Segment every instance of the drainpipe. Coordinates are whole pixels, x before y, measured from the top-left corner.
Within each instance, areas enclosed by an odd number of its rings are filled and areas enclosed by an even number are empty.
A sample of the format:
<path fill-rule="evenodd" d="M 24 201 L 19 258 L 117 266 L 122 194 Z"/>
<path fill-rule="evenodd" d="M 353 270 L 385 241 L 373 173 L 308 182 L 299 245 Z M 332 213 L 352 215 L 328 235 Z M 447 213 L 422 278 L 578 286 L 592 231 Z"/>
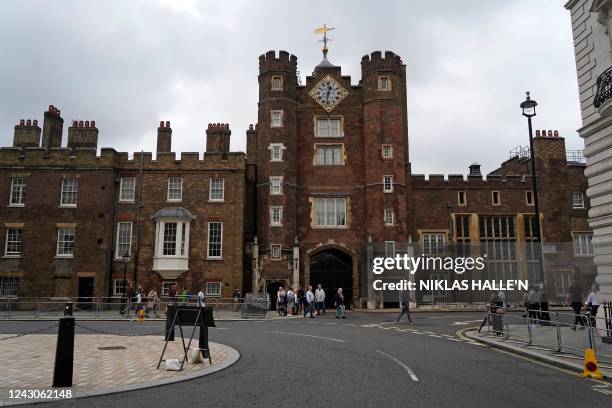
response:
<path fill-rule="evenodd" d="M 132 287 L 137 289 L 136 278 L 137 270 L 139 261 L 140 243 L 140 213 L 142 205 L 143 181 L 144 152 L 141 150 L 140 162 L 139 185 L 139 190 L 137 207 L 136 222 L 136 245 L 134 259 L 134 265 L 132 273 Z"/>

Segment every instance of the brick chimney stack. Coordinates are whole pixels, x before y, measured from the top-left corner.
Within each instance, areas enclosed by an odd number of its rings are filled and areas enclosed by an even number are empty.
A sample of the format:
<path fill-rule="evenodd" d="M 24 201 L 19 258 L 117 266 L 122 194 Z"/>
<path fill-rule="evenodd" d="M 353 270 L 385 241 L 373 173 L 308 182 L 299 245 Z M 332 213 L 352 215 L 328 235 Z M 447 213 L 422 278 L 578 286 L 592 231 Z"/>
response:
<path fill-rule="evenodd" d="M 42 148 L 60 148 L 62 143 L 63 121 L 64 122 L 60 115 L 61 111 L 50 104 L 48 110 L 44 114 L 44 119 L 42 141 Z"/>
<path fill-rule="evenodd" d="M 170 121 L 160 121 L 160 123 L 157 132 L 157 148 L 156 153 L 167 153 L 171 152 L 171 146 L 172 130 L 170 126 Z"/>
<path fill-rule="evenodd" d="M 13 147 L 39 147 L 40 145 L 41 128 L 38 125 L 38 121 L 36 120 L 26 119 L 28 120 L 21 119 L 19 124 L 15 126 L 14 131 L 14 136 Z"/>
<path fill-rule="evenodd" d="M 90 148 L 97 149 L 98 137 L 98 130 L 96 127 L 95 121 L 76 121 L 76 119 L 68 129 L 68 143 L 67 141 L 68 148 L 74 149 L 75 148 Z"/>
<path fill-rule="evenodd" d="M 209 123 L 206 132 L 207 137 L 205 154 L 225 154 L 229 152 L 230 146 L 230 138 L 231 132 L 229 128 L 229 124 L 224 124 L 220 123 L 212 124 Z"/>

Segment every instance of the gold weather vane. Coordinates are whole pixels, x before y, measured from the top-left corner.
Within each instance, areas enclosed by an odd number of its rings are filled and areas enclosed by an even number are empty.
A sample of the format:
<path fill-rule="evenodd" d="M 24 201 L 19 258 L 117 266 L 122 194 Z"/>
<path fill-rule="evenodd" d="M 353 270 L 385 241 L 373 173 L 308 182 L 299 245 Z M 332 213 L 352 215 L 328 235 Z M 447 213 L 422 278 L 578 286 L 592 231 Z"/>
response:
<path fill-rule="evenodd" d="M 323 38 L 318 41 L 323 42 L 324 46 L 322 50 L 324 57 L 325 59 L 326 57 L 328 52 L 327 43 L 333 40 L 327 37 L 327 32 L 335 29 L 332 27 L 327 27 L 324 23 L 324 26 L 316 29 L 314 30 L 314 34 L 319 34 L 317 35 L 323 34 Z"/>

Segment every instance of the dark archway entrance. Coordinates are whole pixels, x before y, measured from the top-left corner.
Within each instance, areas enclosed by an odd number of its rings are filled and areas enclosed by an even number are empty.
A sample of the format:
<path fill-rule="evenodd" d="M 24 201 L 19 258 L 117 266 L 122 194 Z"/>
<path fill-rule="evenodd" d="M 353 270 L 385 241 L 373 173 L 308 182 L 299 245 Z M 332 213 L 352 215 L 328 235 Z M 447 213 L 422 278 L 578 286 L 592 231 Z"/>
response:
<path fill-rule="evenodd" d="M 274 281 L 276 282 L 269 282 L 267 283 L 266 292 L 269 294 L 270 298 L 270 310 L 274 311 L 276 309 L 277 297 L 277 293 L 280 286 L 284 286 L 284 282 L 278 281 Z"/>
<path fill-rule="evenodd" d="M 336 293 L 338 288 L 342 288 L 345 299 L 345 304 L 348 308 L 352 299 L 352 291 L 353 287 L 352 274 L 353 265 L 351 256 L 337 249 L 328 249 L 317 253 L 310 258 L 310 283 L 316 290 L 317 284 L 321 284 L 326 294 L 326 308 L 333 308 Z"/>

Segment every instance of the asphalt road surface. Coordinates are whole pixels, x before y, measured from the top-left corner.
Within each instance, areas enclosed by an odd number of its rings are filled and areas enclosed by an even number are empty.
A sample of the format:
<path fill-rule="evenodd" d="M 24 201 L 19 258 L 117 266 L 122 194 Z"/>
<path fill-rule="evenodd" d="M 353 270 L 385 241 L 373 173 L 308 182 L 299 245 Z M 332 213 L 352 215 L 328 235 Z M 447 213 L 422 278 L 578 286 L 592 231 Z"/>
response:
<path fill-rule="evenodd" d="M 44 403 L 45 407 L 66 406 L 109 407 L 170 407 L 174 406 L 225 407 L 457 407 L 515 408 L 530 407 L 612 407 L 612 386 L 585 379 L 573 373 L 493 349 L 468 340 L 456 332 L 469 327 L 478 326 L 482 313 L 467 313 L 413 314 L 415 325 L 392 322 L 395 315 L 380 313 L 349 313 L 346 320 L 334 318 L 333 313 L 313 319 L 303 317 L 271 321 L 248 321 L 218 322 L 218 329 L 210 329 L 211 340 L 232 346 L 242 354 L 240 360 L 230 368 L 202 378 L 165 386 L 92 398 Z M 140 333 L 160 331 L 163 327 L 161 322 L 86 322 L 86 326 L 115 333 Z M 0 321 L 0 333 L 16 333 L 44 327 L 50 322 L 12 322 Z M 77 329 L 77 333 L 87 333 L 82 329 Z"/>

